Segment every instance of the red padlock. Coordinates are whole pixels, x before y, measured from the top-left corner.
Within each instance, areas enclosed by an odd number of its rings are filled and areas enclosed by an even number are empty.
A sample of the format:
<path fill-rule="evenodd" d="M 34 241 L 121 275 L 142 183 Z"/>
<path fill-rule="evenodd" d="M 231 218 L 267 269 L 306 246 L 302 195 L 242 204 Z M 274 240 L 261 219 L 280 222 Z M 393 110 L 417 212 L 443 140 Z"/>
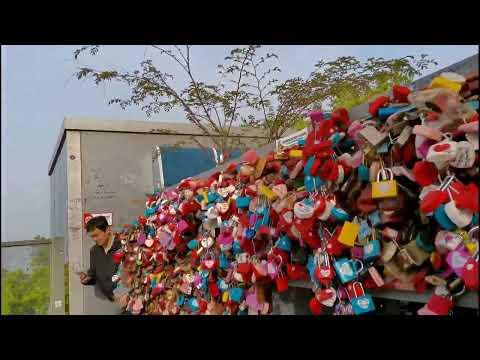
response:
<path fill-rule="evenodd" d="M 312 314 L 317 315 L 321 315 L 321 314 L 323 310 L 323 305 L 315 298 L 317 297 L 313 297 L 309 302 L 309 308 L 312 313 Z"/>
<path fill-rule="evenodd" d="M 290 280 L 306 280 L 310 277 L 306 271 L 305 267 L 297 264 L 287 264 L 287 275 Z"/>
<path fill-rule="evenodd" d="M 317 261 L 318 261 L 317 266 L 314 271 L 314 276 L 321 284 L 325 286 L 329 286 L 331 282 L 335 275 L 334 268 L 330 265 L 329 254 L 322 252 L 318 254 Z"/>
<path fill-rule="evenodd" d="M 462 276 L 465 286 L 468 290 L 477 290 L 479 287 L 479 279 L 478 260 L 471 258 L 465 263 Z"/>
<path fill-rule="evenodd" d="M 276 286 L 277 292 L 281 293 L 284 292 L 288 290 L 288 278 L 283 276 L 279 276 L 276 280 Z"/>
<path fill-rule="evenodd" d="M 124 256 L 124 252 L 120 251 L 118 251 L 113 254 L 112 259 L 115 264 L 120 264 L 120 263 Z"/>

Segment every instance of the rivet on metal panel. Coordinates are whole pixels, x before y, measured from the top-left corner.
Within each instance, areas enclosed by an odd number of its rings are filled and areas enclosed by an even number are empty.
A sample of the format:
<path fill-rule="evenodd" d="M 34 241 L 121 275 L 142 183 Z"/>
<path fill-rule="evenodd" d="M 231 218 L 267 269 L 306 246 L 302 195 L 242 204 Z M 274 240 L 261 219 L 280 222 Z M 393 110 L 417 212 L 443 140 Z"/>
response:
<path fill-rule="evenodd" d="M 71 155 L 70 158 L 71 160 L 75 160 L 76 159 L 75 155 Z"/>

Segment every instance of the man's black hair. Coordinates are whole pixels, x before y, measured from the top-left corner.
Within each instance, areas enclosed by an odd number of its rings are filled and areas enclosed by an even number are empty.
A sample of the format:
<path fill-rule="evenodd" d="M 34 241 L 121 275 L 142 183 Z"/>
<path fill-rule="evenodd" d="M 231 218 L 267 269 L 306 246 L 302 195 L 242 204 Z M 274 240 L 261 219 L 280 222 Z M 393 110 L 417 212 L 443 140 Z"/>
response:
<path fill-rule="evenodd" d="M 98 229 L 104 232 L 106 231 L 109 225 L 105 216 L 99 216 L 93 218 L 89 220 L 86 226 L 86 229 L 88 233 L 92 232 L 96 229 Z"/>

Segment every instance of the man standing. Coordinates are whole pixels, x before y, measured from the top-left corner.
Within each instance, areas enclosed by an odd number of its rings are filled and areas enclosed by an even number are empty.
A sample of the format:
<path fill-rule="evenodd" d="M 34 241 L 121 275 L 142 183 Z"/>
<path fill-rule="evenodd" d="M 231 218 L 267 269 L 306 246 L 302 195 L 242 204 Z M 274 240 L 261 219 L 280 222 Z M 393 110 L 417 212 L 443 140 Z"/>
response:
<path fill-rule="evenodd" d="M 86 274 L 84 271 L 79 274 L 80 280 L 83 285 L 95 285 L 95 295 L 101 298 L 110 300 L 111 302 L 115 301 L 123 310 L 127 306 L 128 300 L 128 294 L 122 293 L 114 296 L 114 285 L 112 278 L 117 270 L 117 266 L 114 262 L 112 257 L 115 252 L 121 248 L 121 244 L 119 239 L 113 237 L 112 230 L 108 224 L 107 219 L 103 216 L 98 216 L 89 220 L 86 226 L 87 232 L 95 243 L 90 252 L 90 267 Z"/>

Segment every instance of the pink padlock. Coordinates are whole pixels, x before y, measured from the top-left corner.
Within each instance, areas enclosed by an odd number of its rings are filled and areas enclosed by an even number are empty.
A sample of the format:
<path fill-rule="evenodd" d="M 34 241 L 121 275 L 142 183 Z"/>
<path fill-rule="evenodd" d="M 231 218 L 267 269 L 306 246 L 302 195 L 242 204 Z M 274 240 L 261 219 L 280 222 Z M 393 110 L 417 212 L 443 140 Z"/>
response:
<path fill-rule="evenodd" d="M 188 227 L 188 223 L 184 220 L 180 220 L 177 225 L 177 230 L 181 233 L 183 233 Z"/>
<path fill-rule="evenodd" d="M 350 253 L 351 251 L 351 258 L 356 259 L 363 259 L 363 247 L 360 247 L 356 246 L 352 248 L 351 247 Z"/>
<path fill-rule="evenodd" d="M 449 252 L 446 257 L 446 261 L 450 267 L 455 273 L 457 276 L 462 277 L 463 275 L 465 265 L 471 256 L 466 247 L 462 244 L 454 250 Z"/>

